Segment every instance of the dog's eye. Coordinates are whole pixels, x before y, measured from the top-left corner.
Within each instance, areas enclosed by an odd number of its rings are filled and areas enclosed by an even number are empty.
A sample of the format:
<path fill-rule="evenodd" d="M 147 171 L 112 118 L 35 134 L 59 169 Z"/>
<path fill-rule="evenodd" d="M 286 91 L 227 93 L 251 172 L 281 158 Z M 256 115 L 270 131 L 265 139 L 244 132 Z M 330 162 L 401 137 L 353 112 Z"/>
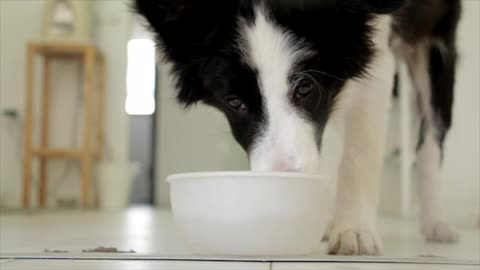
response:
<path fill-rule="evenodd" d="M 243 114 L 247 112 L 247 108 L 243 101 L 239 98 L 236 96 L 228 96 L 225 100 L 225 101 L 229 108 Z"/>
<path fill-rule="evenodd" d="M 310 95 L 313 91 L 313 84 L 312 84 L 309 82 L 302 82 L 298 84 L 298 85 L 295 89 L 293 95 L 293 97 L 295 101 L 299 101 Z"/>

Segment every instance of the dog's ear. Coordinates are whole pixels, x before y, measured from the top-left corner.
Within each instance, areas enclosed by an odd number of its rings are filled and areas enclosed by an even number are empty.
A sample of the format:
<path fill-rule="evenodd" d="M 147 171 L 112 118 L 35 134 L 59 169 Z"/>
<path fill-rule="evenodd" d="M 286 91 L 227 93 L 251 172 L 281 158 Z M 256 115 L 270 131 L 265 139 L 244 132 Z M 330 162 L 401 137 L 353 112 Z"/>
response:
<path fill-rule="evenodd" d="M 134 5 L 134 9 L 147 20 L 150 27 L 157 35 L 158 43 L 164 50 L 167 57 L 174 61 L 185 63 L 204 55 L 204 50 L 211 46 L 221 33 L 225 26 L 223 23 L 227 20 L 228 8 L 233 6 L 232 1 L 216 0 L 135 0 Z"/>
<path fill-rule="evenodd" d="M 340 4 L 350 9 L 357 10 L 364 12 L 376 14 L 387 14 L 392 13 L 404 6 L 407 0 L 340 0 Z"/>
<path fill-rule="evenodd" d="M 193 104 L 205 98 L 206 92 L 198 75 L 211 53 L 215 52 L 228 30 L 227 25 L 233 21 L 233 17 L 228 12 L 236 1 L 225 0 L 134 0 L 133 9 L 145 18 L 151 30 L 156 33 L 157 43 L 162 50 L 164 57 L 172 63 L 172 72 L 176 80 L 177 94 L 178 101 L 186 106 Z"/>

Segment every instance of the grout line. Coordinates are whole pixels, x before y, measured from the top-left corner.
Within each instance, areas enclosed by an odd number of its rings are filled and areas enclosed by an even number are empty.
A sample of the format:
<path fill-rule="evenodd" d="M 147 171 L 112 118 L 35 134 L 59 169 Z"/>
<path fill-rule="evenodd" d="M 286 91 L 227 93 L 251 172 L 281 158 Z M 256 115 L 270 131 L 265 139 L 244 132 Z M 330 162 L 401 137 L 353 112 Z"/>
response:
<path fill-rule="evenodd" d="M 0 261 L 0 265 L 3 265 L 17 261 L 19 260 L 17 259 L 1 259 Z"/>

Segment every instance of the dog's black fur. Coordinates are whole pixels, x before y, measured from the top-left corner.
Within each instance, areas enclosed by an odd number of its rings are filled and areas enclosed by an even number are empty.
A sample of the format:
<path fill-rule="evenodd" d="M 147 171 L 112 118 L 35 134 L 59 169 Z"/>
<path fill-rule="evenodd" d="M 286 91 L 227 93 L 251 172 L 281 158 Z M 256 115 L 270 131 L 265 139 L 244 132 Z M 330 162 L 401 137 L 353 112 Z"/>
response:
<path fill-rule="evenodd" d="M 253 24 L 253 6 L 260 0 L 247 0 L 225 1 L 217 0 L 195 1 L 190 0 L 170 1 L 137 0 L 135 9 L 147 19 L 151 28 L 158 34 L 158 41 L 168 60 L 173 63 L 172 73 L 175 74 L 178 91 L 177 97 L 180 102 L 187 106 L 200 101 L 215 107 L 225 113 L 231 125 L 233 134 L 239 143 L 247 150 L 260 126 L 268 120 L 262 112 L 263 101 L 258 90 L 256 72 L 242 62 L 237 47 L 238 18 Z M 320 147 L 322 134 L 330 112 L 334 109 L 334 101 L 347 79 L 365 76 L 365 72 L 374 52 L 371 42 L 371 28 L 372 14 L 387 13 L 397 9 L 405 1 L 401 0 L 379 0 L 280 1 L 270 0 L 265 2 L 268 6 L 276 23 L 307 42 L 315 51 L 315 55 L 298 63 L 298 70 L 322 70 L 324 74 L 308 73 L 319 83 L 319 87 L 329 91 L 315 91 L 316 96 L 297 106 L 317 128 L 317 142 Z M 225 106 L 225 96 L 238 96 L 248 107 L 249 112 L 242 117 Z M 298 80 L 297 74 L 291 74 L 290 81 Z"/>

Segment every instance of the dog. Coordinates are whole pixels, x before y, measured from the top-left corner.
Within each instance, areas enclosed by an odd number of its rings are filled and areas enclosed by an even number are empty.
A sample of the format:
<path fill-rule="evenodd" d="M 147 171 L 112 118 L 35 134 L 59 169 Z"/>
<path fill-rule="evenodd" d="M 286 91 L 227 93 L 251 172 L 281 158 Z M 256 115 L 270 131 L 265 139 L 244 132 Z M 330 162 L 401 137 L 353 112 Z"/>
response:
<path fill-rule="evenodd" d="M 422 232 L 428 241 L 455 242 L 458 236 L 443 216 L 440 194 L 439 172 L 442 159 L 442 146 L 451 123 L 456 61 L 455 35 L 461 9 L 459 0 L 188 0 L 135 0 L 135 10 L 144 17 L 157 36 L 158 43 L 171 67 L 177 91 L 177 100 L 186 107 L 199 102 L 212 106 L 224 113 L 230 125 L 233 136 L 248 154 L 251 169 L 257 171 L 282 171 L 317 173 L 323 146 L 325 129 L 334 123 L 342 129 L 343 151 L 338 171 L 334 218 L 328 233 L 328 253 L 344 255 L 378 255 L 381 251 L 381 242 L 376 230 L 376 217 L 379 178 L 382 165 L 388 110 L 392 97 L 398 95 L 398 64 L 405 63 L 417 96 L 420 124 L 415 169 L 419 188 Z"/>

